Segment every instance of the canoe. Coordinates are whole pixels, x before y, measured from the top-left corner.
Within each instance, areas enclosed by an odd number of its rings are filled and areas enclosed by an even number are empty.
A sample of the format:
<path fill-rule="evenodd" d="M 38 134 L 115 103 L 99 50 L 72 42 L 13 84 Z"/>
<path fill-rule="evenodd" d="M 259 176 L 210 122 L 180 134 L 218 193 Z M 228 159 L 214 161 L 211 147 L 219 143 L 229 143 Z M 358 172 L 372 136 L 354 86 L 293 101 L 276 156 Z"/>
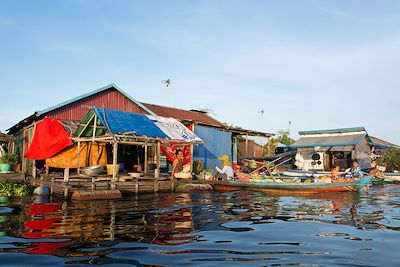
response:
<path fill-rule="evenodd" d="M 288 183 L 284 182 L 280 183 L 264 182 L 257 182 L 253 181 L 249 182 L 231 181 L 215 181 L 211 183 L 214 189 L 218 191 L 225 191 L 248 190 L 259 191 L 269 193 L 285 193 L 304 194 L 308 194 L 330 192 L 357 191 L 370 184 L 373 176 L 365 176 L 353 182 L 341 183 Z"/>

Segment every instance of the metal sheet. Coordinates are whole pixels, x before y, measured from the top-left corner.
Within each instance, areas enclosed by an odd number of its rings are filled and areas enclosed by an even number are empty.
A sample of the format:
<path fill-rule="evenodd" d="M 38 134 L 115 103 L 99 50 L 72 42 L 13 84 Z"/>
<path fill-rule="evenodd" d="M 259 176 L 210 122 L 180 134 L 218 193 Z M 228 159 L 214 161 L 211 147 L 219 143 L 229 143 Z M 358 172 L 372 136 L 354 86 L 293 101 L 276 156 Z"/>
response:
<path fill-rule="evenodd" d="M 340 146 L 348 146 L 355 145 L 361 142 L 366 136 L 365 134 L 354 134 L 354 135 L 332 136 L 324 136 L 302 137 L 294 143 L 291 147 L 296 148 L 307 148 L 307 147 L 311 148 L 321 146 L 319 147 L 324 147 L 333 146 L 331 147 Z"/>
<path fill-rule="evenodd" d="M 194 147 L 193 156 L 194 160 L 202 160 L 205 169 L 212 169 L 216 166 L 222 166 L 218 158 L 226 153 L 232 161 L 232 132 L 224 132 L 215 128 L 197 125 L 195 128 L 195 134 L 201 138 L 205 143 L 204 145 L 198 145 Z"/>
<path fill-rule="evenodd" d="M 336 146 L 338 147 L 333 147 L 332 146 L 331 151 L 336 152 L 347 151 L 351 151 L 355 148 L 352 146 Z"/>

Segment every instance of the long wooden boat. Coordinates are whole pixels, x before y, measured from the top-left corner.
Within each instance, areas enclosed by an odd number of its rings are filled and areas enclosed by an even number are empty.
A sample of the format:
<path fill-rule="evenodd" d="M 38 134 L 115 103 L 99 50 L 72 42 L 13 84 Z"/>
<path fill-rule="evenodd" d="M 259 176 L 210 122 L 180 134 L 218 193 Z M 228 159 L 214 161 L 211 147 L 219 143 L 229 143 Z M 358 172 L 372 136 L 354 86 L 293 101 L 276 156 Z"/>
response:
<path fill-rule="evenodd" d="M 225 191 L 248 190 L 259 191 L 269 193 L 284 193 L 305 194 L 309 194 L 329 192 L 356 191 L 358 191 L 371 183 L 372 176 L 365 176 L 360 179 L 356 180 L 352 182 L 340 183 L 288 183 L 284 182 L 280 183 L 270 182 L 242 182 L 233 180 L 229 181 L 215 181 L 211 183 L 214 189 L 218 191 Z"/>

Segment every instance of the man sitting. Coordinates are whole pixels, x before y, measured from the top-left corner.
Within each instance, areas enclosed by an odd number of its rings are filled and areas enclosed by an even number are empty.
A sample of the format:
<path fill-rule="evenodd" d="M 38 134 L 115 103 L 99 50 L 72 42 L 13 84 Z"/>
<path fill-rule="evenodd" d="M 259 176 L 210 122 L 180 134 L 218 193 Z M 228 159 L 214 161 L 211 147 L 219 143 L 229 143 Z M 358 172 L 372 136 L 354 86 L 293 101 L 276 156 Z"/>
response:
<path fill-rule="evenodd" d="M 190 172 L 190 164 L 183 165 L 183 160 L 184 156 L 182 151 L 180 150 L 176 150 L 175 155 L 175 159 L 173 162 L 172 166 L 173 166 L 171 175 L 171 179 L 175 178 L 182 179 L 188 179 L 192 178 L 192 174 Z"/>
<path fill-rule="evenodd" d="M 218 159 L 222 161 L 222 169 L 220 169 L 217 165 L 215 168 L 217 172 L 215 175 L 214 175 L 217 180 L 220 179 L 232 179 L 234 176 L 234 171 L 229 160 L 229 156 L 225 154 L 218 158 Z"/>

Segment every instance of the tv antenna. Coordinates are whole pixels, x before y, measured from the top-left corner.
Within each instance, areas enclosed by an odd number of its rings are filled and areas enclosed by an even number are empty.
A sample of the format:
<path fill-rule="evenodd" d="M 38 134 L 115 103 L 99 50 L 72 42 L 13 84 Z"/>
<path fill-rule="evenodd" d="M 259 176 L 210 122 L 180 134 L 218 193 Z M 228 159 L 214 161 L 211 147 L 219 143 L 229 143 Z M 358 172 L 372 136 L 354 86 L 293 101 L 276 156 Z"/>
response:
<path fill-rule="evenodd" d="M 166 86 L 166 88 L 167 86 L 168 88 L 171 83 L 171 81 L 169 78 L 165 80 L 162 80 L 162 83 L 167 85 Z"/>

